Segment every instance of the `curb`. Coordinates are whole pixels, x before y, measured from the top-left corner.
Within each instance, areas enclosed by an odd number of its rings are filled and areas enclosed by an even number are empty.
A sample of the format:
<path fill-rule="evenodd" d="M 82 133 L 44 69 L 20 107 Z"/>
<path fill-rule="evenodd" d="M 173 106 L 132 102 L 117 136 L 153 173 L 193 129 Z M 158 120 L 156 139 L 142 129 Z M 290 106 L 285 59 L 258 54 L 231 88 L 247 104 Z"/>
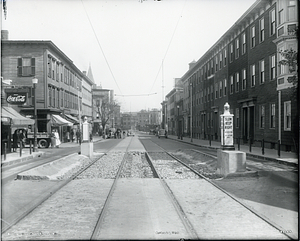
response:
<path fill-rule="evenodd" d="M 29 160 L 30 160 L 36 157 L 40 157 L 46 154 L 43 152 L 37 152 L 39 153 L 34 154 L 36 153 L 23 157 L 21 157 L 17 159 L 9 161 L 5 161 L 1 163 L 1 167 L 5 167 L 11 165 L 23 162 Z"/>
<path fill-rule="evenodd" d="M 289 162 L 286 161 L 279 157 L 280 158 L 275 158 L 263 156 L 246 152 L 245 152 L 247 157 L 252 157 L 257 158 L 262 160 L 266 160 L 276 162 L 278 163 L 288 165 L 286 166 L 298 167 L 298 165 L 297 163 Z M 196 146 L 197 146 L 209 149 L 213 149 L 216 150 L 221 148 L 217 147 L 202 145 L 193 143 L 178 139 L 172 138 L 168 138 L 170 139 L 181 142 Z"/>

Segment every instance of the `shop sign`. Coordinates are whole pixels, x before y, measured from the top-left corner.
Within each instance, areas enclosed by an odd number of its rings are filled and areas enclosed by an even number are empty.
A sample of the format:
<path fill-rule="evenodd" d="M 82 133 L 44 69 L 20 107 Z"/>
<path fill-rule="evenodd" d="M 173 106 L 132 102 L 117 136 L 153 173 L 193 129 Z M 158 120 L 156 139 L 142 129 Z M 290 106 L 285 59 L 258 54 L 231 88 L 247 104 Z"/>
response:
<path fill-rule="evenodd" d="M 7 97 L 6 99 L 7 103 L 11 104 L 16 105 L 24 104 L 27 100 L 27 93 L 25 92 L 23 93 L 7 93 Z"/>
<path fill-rule="evenodd" d="M 29 92 L 29 88 L 24 87 L 22 88 L 8 88 L 4 90 L 6 94 L 6 101 L 10 104 L 16 105 L 20 105 L 24 104 L 27 100 L 27 93 Z"/>

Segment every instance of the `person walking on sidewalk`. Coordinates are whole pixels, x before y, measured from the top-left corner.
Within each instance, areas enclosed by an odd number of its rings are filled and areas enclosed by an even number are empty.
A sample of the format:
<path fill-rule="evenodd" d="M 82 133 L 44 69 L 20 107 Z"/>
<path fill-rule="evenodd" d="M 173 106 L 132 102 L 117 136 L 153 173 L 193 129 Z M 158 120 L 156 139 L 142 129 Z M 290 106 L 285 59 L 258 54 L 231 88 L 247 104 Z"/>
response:
<path fill-rule="evenodd" d="M 55 134 L 55 144 L 56 148 L 59 148 L 59 146 L 61 143 L 59 136 L 59 134 L 57 130 L 55 128 L 54 136 Z"/>
<path fill-rule="evenodd" d="M 15 130 L 14 134 L 13 135 L 13 147 L 12 145 L 13 149 L 13 152 L 16 152 L 18 147 L 19 137 L 18 130 Z"/>
<path fill-rule="evenodd" d="M 55 147 L 56 145 L 55 131 L 53 129 L 50 135 L 51 143 L 51 148 Z"/>

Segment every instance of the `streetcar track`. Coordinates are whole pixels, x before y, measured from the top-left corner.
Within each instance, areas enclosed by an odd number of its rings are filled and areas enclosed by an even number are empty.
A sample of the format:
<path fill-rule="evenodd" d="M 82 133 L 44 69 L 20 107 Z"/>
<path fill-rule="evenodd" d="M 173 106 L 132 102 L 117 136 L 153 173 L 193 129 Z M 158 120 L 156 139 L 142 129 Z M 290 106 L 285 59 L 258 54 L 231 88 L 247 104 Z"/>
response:
<path fill-rule="evenodd" d="M 126 156 L 130 145 L 132 141 L 132 137 L 130 141 L 130 142 L 126 149 L 126 151 L 124 155 L 121 163 L 119 167 L 118 171 L 114 180 L 104 204 L 100 213 L 94 229 L 91 236 L 90 240 L 97 240 L 97 236 L 100 231 L 101 225 L 104 219 L 105 213 L 106 213 L 113 194 L 117 184 L 117 182 L 119 178 L 124 165 L 126 161 Z"/>
<path fill-rule="evenodd" d="M 252 213 L 270 225 L 276 229 L 280 232 L 285 228 L 281 227 L 267 218 L 267 217 L 262 214 L 258 213 L 254 208 L 248 205 L 242 201 L 237 197 L 235 195 L 231 194 L 224 189 L 213 182 L 202 174 L 198 172 L 188 165 L 186 164 L 178 158 L 173 155 L 163 148 L 151 140 L 149 141 L 153 142 L 156 145 L 162 150 L 174 159 L 191 170 L 192 171 L 197 175 L 198 175 L 206 181 L 227 195 L 235 201 L 244 207 Z M 207 156 L 217 159 L 217 156 L 216 156 L 192 149 L 192 150 L 200 153 Z M 284 235 L 291 239 L 293 239 L 294 238 L 287 233 L 288 232 L 283 232 Z"/>
<path fill-rule="evenodd" d="M 163 178 L 159 175 L 154 166 L 151 158 L 147 152 L 146 151 L 146 155 L 147 159 L 153 168 L 155 172 L 155 174 L 159 179 L 161 184 L 171 200 L 177 212 L 177 213 L 182 221 L 183 225 L 184 225 L 186 230 L 189 234 L 191 237 L 191 239 L 199 239 L 199 238 L 192 224 L 189 220 L 180 204 L 176 198 L 174 194 L 171 189 Z"/>
<path fill-rule="evenodd" d="M 2 225 L 1 233 L 3 234 L 4 233 L 23 219 L 36 209 L 37 207 L 41 205 L 53 195 L 69 183 L 99 160 L 104 156 L 112 149 L 115 147 L 112 147 L 109 149 L 100 156 L 98 157 L 94 157 L 92 161 L 87 165 L 82 168 L 72 175 L 71 176 L 71 177 L 64 180 L 61 180 L 56 183 L 59 183 L 49 190 L 48 190 L 43 194 L 47 193 L 46 195 L 42 195 L 42 197 L 41 198 L 30 203 L 28 206 L 24 207 L 25 211 L 20 215 L 11 220 L 5 222 L 4 224 L 8 224 L 6 225 Z M 40 165 L 44 165 L 46 163 L 44 163 Z M 33 168 L 28 168 L 31 169 Z"/>

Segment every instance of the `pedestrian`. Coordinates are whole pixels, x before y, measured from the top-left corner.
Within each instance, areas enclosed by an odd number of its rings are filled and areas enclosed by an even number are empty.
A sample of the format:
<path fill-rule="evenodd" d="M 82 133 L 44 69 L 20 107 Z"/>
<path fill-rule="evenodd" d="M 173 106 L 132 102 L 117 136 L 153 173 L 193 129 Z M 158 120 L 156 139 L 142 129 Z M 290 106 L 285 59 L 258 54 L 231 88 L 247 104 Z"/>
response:
<path fill-rule="evenodd" d="M 66 136 L 67 142 L 70 142 L 70 133 L 71 132 L 67 131 Z"/>
<path fill-rule="evenodd" d="M 52 148 L 56 146 L 56 142 L 55 133 L 54 129 L 53 129 L 50 135 L 51 143 L 51 148 Z"/>
<path fill-rule="evenodd" d="M 19 137 L 18 130 L 15 130 L 14 134 L 13 135 L 13 147 L 12 145 L 13 149 L 13 152 L 16 152 L 18 147 Z"/>
<path fill-rule="evenodd" d="M 74 139 L 74 131 L 75 130 L 71 129 L 70 134 L 70 138 L 72 143 L 74 141 L 73 137 Z"/>
<path fill-rule="evenodd" d="M 22 144 L 22 149 L 25 145 L 25 135 L 23 131 L 24 130 L 20 130 L 19 137 L 19 141 L 21 146 Z"/>
<path fill-rule="evenodd" d="M 56 148 L 59 148 L 59 146 L 61 143 L 59 136 L 59 134 L 57 130 L 55 128 L 54 136 L 55 134 L 55 144 Z"/>

